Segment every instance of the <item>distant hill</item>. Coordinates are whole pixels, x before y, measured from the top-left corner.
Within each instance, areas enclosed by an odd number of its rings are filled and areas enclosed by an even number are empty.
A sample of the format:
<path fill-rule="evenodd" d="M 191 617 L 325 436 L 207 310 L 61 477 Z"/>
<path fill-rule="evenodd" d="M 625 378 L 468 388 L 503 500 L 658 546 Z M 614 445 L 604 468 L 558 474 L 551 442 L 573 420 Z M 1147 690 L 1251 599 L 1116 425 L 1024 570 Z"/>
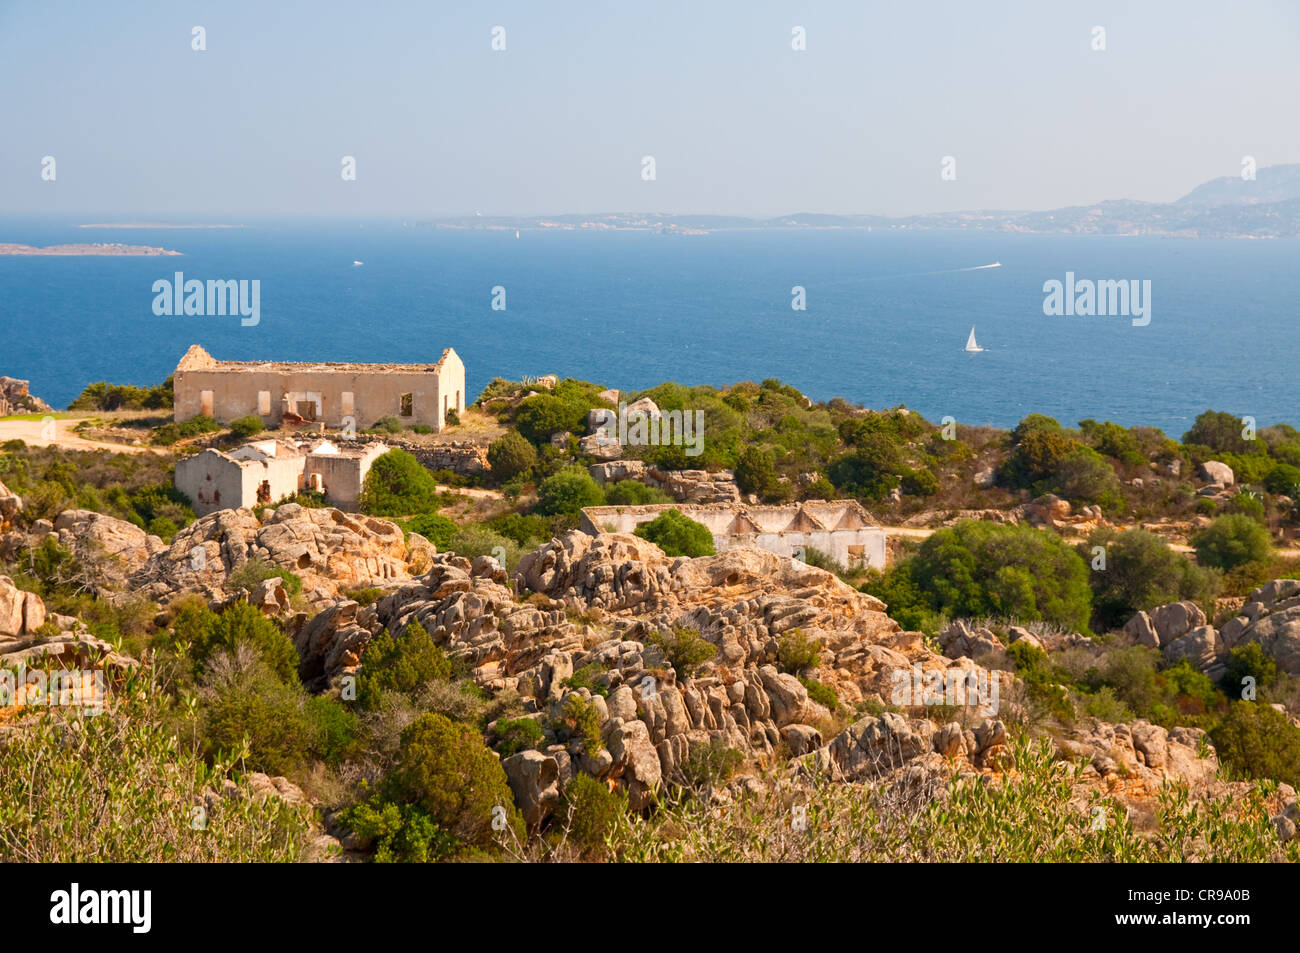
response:
<path fill-rule="evenodd" d="M 1233 176 L 1209 180 L 1173 203 L 1155 203 L 1123 199 L 1041 211 L 968 210 L 894 218 L 877 215 L 798 213 L 767 219 L 714 215 L 676 215 L 653 213 L 566 214 L 539 218 L 474 216 L 421 223 L 441 228 L 588 230 L 636 230 L 685 235 L 728 229 L 781 228 L 859 228 L 873 230 L 927 230 L 932 229 L 1114 235 L 1145 235 L 1197 238 L 1300 238 L 1300 163 L 1261 168 L 1252 182 Z"/>

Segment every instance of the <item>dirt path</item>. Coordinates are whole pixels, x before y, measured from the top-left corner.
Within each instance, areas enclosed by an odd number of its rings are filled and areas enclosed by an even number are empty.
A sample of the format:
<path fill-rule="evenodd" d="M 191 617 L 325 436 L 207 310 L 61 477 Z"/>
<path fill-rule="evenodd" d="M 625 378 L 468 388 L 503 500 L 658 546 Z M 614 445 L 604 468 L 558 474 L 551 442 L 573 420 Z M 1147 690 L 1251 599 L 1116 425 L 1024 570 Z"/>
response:
<path fill-rule="evenodd" d="M 165 454 L 165 450 L 159 448 L 88 440 L 71 431 L 84 418 L 54 418 L 54 431 L 52 438 L 48 431 L 48 425 L 40 420 L 0 420 L 0 443 L 14 439 L 21 439 L 30 446 L 55 446 L 75 450 L 107 450 L 112 452 L 134 454 L 146 453 Z"/>

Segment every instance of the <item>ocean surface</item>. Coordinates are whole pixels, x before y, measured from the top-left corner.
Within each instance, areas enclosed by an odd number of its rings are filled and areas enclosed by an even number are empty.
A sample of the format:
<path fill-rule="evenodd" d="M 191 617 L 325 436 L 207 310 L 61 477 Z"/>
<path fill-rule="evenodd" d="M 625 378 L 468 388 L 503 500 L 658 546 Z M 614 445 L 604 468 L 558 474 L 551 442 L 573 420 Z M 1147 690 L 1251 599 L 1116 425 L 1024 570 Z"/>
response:
<path fill-rule="evenodd" d="M 1047 413 L 1070 425 L 1086 417 L 1155 426 L 1179 437 L 1206 407 L 1300 426 L 1300 242 L 824 230 L 726 231 L 694 236 L 598 231 L 456 231 L 389 223 L 261 223 L 229 230 L 81 229 L 73 222 L 0 219 L 0 241 L 40 245 L 94 241 L 163 246 L 185 253 L 175 258 L 0 256 L 0 374 L 30 379 L 33 392 L 62 408 L 93 380 L 149 385 L 165 379 L 190 344 L 199 343 L 219 359 L 434 362 L 449 345 L 464 359 L 471 397 L 495 376 L 560 374 L 632 391 L 668 380 L 718 385 L 776 377 L 818 400 L 838 396 L 876 408 L 906 404 L 935 422 L 947 414 L 964 424 L 1010 427 L 1030 411 Z M 154 316 L 152 283 L 179 270 L 188 278 L 260 280 L 260 322 L 242 327 L 239 317 Z M 1129 317 L 1045 316 L 1043 283 L 1069 271 L 1078 279 L 1151 280 L 1151 323 L 1136 328 Z M 791 310 L 793 286 L 806 288 L 806 311 Z M 983 353 L 962 350 L 972 325 Z M 496 285 L 505 288 L 505 311 L 491 309 Z"/>

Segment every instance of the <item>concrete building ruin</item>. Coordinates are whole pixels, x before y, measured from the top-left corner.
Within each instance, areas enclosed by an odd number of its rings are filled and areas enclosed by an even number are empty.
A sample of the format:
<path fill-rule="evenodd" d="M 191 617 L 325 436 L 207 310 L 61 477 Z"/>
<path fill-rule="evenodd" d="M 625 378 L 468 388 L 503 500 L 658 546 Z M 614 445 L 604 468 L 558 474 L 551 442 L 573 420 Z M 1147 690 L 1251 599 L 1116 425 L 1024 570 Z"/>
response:
<path fill-rule="evenodd" d="M 441 431 L 448 412 L 463 413 L 465 406 L 465 367 L 453 349 L 447 347 L 436 364 L 401 364 L 253 362 L 217 361 L 199 345 L 192 345 L 174 371 L 174 419 L 178 423 L 203 414 L 225 424 L 248 415 L 260 417 L 268 427 L 284 423 L 319 422 L 332 429 L 367 429 L 384 417 L 394 417 L 406 426 L 423 425 Z"/>
<path fill-rule="evenodd" d="M 811 547 L 829 555 L 842 566 L 884 569 L 886 561 L 886 533 L 855 500 L 841 501 L 812 501 L 783 505 L 746 505 L 738 503 L 704 504 L 659 504 L 635 506 L 607 506 L 589 507 L 582 510 L 580 529 L 594 536 L 602 532 L 631 533 L 638 526 L 672 508 L 709 528 L 717 551 L 740 547 L 760 548 L 787 557 L 802 558 L 803 551 Z"/>
<path fill-rule="evenodd" d="M 228 453 L 211 449 L 183 458 L 175 466 L 175 487 L 190 499 L 195 512 L 199 517 L 222 509 L 249 508 L 262 504 L 274 504 L 302 490 L 321 492 L 330 504 L 345 510 L 354 510 L 371 463 L 389 449 L 381 443 L 341 447 L 327 440 L 319 440 L 309 448 L 295 442 L 280 439 L 254 441 Z"/>

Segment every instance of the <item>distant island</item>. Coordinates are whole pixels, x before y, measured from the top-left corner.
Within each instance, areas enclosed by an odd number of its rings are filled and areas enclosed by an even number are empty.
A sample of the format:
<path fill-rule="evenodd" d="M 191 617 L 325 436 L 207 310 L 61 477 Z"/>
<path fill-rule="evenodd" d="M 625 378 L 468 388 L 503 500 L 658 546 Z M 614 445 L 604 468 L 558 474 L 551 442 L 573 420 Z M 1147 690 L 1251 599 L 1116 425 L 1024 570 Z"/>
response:
<path fill-rule="evenodd" d="M 19 256 L 181 256 L 180 252 L 157 247 L 111 243 L 67 244 L 42 247 L 10 243 L 0 243 L 0 255 Z"/>
<path fill-rule="evenodd" d="M 78 228 L 110 229 L 241 229 L 246 227 L 242 224 L 180 224 L 158 223 L 90 223 L 77 225 Z"/>
<path fill-rule="evenodd" d="M 1238 238 L 1271 239 L 1300 237 L 1300 163 L 1259 169 L 1253 181 L 1231 176 L 1209 180 L 1171 204 L 1122 199 L 1041 211 L 968 210 L 897 217 L 863 214 L 799 213 L 767 219 L 720 215 L 682 215 L 651 213 L 566 214 L 537 217 L 492 217 L 477 215 L 434 220 L 418 224 L 444 229 L 615 230 L 648 231 L 664 234 L 700 235 L 719 230 L 784 228 L 857 229 L 888 231 L 955 230 L 1058 234 L 1121 235 L 1192 238 Z"/>

